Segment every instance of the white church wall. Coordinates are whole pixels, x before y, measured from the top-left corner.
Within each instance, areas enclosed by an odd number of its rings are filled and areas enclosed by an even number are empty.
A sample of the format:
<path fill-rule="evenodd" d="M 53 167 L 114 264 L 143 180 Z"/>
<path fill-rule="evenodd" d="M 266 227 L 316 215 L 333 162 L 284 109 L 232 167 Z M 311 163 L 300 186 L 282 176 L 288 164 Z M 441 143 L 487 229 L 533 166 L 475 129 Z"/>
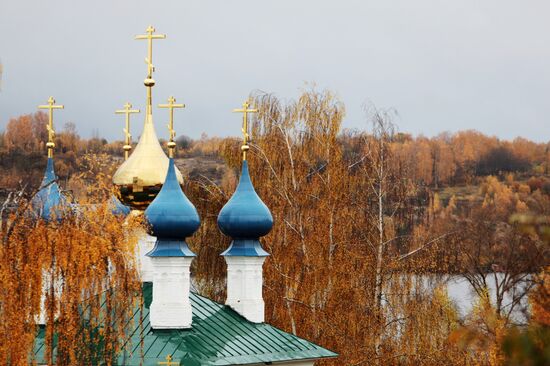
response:
<path fill-rule="evenodd" d="M 46 308 L 45 304 L 46 300 L 46 294 L 51 291 L 52 277 L 50 271 L 42 270 L 42 284 L 40 304 L 40 311 L 38 315 L 39 316 L 35 316 L 35 320 L 36 324 L 41 325 L 46 325 Z M 57 278 L 54 287 L 54 295 L 56 298 L 60 298 L 62 293 L 62 289 L 63 283 L 62 279 Z M 59 316 L 60 310 L 58 308 L 53 316 L 56 320 Z"/>
<path fill-rule="evenodd" d="M 150 308 L 150 321 L 153 329 L 175 329 L 190 328 L 192 324 L 192 309 L 189 296 L 190 288 L 190 268 L 193 257 L 152 257 L 151 262 L 154 270 L 152 302 Z"/>
<path fill-rule="evenodd" d="M 148 233 L 143 233 L 138 242 L 138 245 L 136 249 L 136 254 L 138 257 L 138 263 L 140 270 L 140 276 L 142 282 L 153 282 L 154 270 L 152 265 L 151 260 L 146 254 L 152 250 L 154 246 L 156 241 L 156 237 L 146 234 Z"/>
<path fill-rule="evenodd" d="M 264 312 L 265 305 L 262 293 L 263 280 L 262 267 L 266 257 L 225 256 L 227 267 L 227 295 L 226 304 L 232 308 L 248 320 L 255 323 L 264 323 Z"/>

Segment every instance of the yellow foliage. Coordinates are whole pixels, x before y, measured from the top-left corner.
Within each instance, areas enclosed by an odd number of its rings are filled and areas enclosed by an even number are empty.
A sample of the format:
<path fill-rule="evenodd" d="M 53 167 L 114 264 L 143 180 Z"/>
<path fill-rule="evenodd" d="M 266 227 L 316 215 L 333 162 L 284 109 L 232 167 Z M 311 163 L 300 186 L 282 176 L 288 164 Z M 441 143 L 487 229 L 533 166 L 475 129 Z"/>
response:
<path fill-rule="evenodd" d="M 550 266 L 546 266 L 536 277 L 537 286 L 531 294 L 530 299 L 533 321 L 543 326 L 550 327 Z"/>
<path fill-rule="evenodd" d="M 515 209 L 516 212 L 519 213 L 524 213 L 528 211 L 529 209 L 527 205 L 522 201 L 518 199 L 516 202 Z"/>
<path fill-rule="evenodd" d="M 518 188 L 518 192 L 521 194 L 530 194 L 531 192 L 531 188 L 526 184 L 520 184 Z"/>
<path fill-rule="evenodd" d="M 477 365 L 498 366 L 502 365 L 504 360 L 501 351 L 501 342 L 506 333 L 505 322 L 496 312 L 491 303 L 488 288 L 481 293 L 473 307 L 464 325 L 452 332 L 449 339 L 452 343 L 457 345 L 466 351 L 475 353 L 477 358 Z"/>
<path fill-rule="evenodd" d="M 45 356 L 49 364 L 53 364 L 51 348 L 55 334 L 57 345 L 56 366 L 90 364 L 90 360 L 97 356 L 93 348 L 100 344 L 104 345 L 100 354 L 106 365 L 111 363 L 110 356 L 121 348 L 123 325 L 136 302 L 139 284 L 134 252 L 137 240 L 135 233 L 141 222 L 129 220 L 123 223 L 119 217 L 113 216 L 109 204 L 91 206 L 80 206 L 78 214 L 67 212 L 57 219 L 50 222 L 36 221 L 21 208 L 9 217 L 2 227 L 3 242 L 0 248 L 0 280 L 2 287 L 0 294 L 0 364 L 26 365 L 37 329 L 36 323 L 41 309 L 41 297 L 44 296 L 45 326 Z M 102 324 L 101 342 L 94 330 Z M 83 319 L 87 319 L 88 325 L 83 327 Z M 100 306 L 105 300 L 105 307 Z"/>

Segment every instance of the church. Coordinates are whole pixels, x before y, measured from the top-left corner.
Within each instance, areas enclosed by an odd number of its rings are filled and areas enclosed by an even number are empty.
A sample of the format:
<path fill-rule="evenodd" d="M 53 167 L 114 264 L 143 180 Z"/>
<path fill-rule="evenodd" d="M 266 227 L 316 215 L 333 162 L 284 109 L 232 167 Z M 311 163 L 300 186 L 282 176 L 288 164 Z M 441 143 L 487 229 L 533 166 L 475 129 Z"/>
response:
<path fill-rule="evenodd" d="M 118 196 L 112 198 L 113 208 L 119 215 L 144 215 L 150 229 L 140 240 L 136 252 L 141 277 L 144 307 L 135 309 L 124 333 L 129 337 L 122 342 L 127 345 L 114 361 L 116 365 L 144 366 L 163 365 L 167 366 L 230 365 L 281 365 L 310 366 L 320 359 L 337 357 L 336 353 L 265 323 L 263 293 L 263 264 L 269 254 L 262 247 L 259 239 L 269 233 L 273 225 L 273 219 L 269 209 L 257 194 L 251 182 L 247 156 L 249 148 L 248 114 L 258 111 L 247 101 L 235 111 L 243 115 L 242 165 L 239 182 L 235 192 L 218 214 L 218 228 L 233 241 L 222 254 L 227 265 L 227 298 L 224 305 L 193 292 L 190 268 L 195 255 L 185 241 L 200 227 L 200 218 L 195 207 L 182 190 L 183 177 L 174 162 L 175 137 L 174 124 L 174 109 L 185 107 L 173 97 L 159 107 L 169 109 L 169 136 L 167 156 L 157 137 L 153 120 L 152 90 L 155 84 L 152 48 L 153 41 L 166 38 L 149 25 L 145 34 L 135 38 L 147 41 L 146 109 L 143 130 L 134 151 L 132 151 L 129 119 L 131 114 L 140 112 L 129 103 L 116 113 L 125 114 L 126 120 L 124 153 L 125 159 L 112 178 Z M 49 122 L 48 161 L 42 185 L 33 202 L 43 219 L 50 220 L 57 207 L 67 204 L 56 182 L 53 160 L 54 141 L 53 110 L 62 108 L 51 96 L 47 104 L 38 108 L 49 109 Z M 42 326 L 35 342 L 34 357 L 38 364 L 45 364 L 44 330 Z M 36 322 L 44 325 L 43 315 Z"/>

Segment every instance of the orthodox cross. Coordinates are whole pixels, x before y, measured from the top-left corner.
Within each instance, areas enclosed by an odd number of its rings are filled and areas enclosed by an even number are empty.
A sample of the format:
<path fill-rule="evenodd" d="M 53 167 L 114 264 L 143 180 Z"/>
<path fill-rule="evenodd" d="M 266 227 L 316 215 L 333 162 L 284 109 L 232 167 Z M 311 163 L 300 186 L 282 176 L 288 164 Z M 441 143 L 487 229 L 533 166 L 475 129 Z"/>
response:
<path fill-rule="evenodd" d="M 138 35 L 134 38 L 137 40 L 148 40 L 148 55 L 145 59 L 145 63 L 147 64 L 148 72 L 147 78 L 145 79 L 144 83 L 147 89 L 147 102 L 146 115 L 150 115 L 152 112 L 152 103 L 151 88 L 155 85 L 155 81 L 152 77 L 152 75 L 155 70 L 154 66 L 152 62 L 152 53 L 153 39 L 165 39 L 167 35 L 161 34 L 152 34 L 155 32 L 155 28 L 153 26 L 149 26 L 146 30 L 147 34 L 143 35 Z"/>
<path fill-rule="evenodd" d="M 48 149 L 48 156 L 49 158 L 53 157 L 53 150 L 55 146 L 55 131 L 53 125 L 53 109 L 64 109 L 64 105 L 55 105 L 55 100 L 51 95 L 48 100 L 48 105 L 39 105 L 38 108 L 41 109 L 49 109 L 49 120 L 47 125 L 46 125 L 48 133 L 48 141 L 46 145 Z"/>
<path fill-rule="evenodd" d="M 159 104 L 158 107 L 161 108 L 169 108 L 169 122 L 167 126 L 169 131 L 169 140 L 168 145 L 169 151 L 169 155 L 172 159 L 173 155 L 173 151 L 176 145 L 174 141 L 175 137 L 175 132 L 173 128 L 174 110 L 176 108 L 185 108 L 185 104 L 175 104 L 176 100 L 172 95 L 168 99 L 168 104 Z"/>
<path fill-rule="evenodd" d="M 249 145 L 248 144 L 249 140 L 248 125 L 248 113 L 255 113 L 259 111 L 256 109 L 249 109 L 250 104 L 248 99 L 242 105 L 243 108 L 238 109 L 234 109 L 232 112 L 243 113 L 243 123 L 242 127 L 243 139 L 243 144 L 241 147 L 243 154 L 243 160 L 246 160 L 246 154 L 249 149 Z"/>
<path fill-rule="evenodd" d="M 178 362 L 173 362 L 172 359 L 171 355 L 167 355 L 166 357 L 166 361 L 162 362 L 163 361 L 159 362 L 158 361 L 158 365 L 175 366 L 177 366 L 181 364 Z"/>
<path fill-rule="evenodd" d="M 125 129 L 123 129 L 125 136 L 125 144 L 123 147 L 125 155 L 125 160 L 127 160 L 129 155 L 129 151 L 132 149 L 131 145 L 130 122 L 130 114 L 140 113 L 140 109 L 131 109 L 133 105 L 128 102 L 124 106 L 124 110 L 116 110 L 114 114 L 125 114 Z"/>
<path fill-rule="evenodd" d="M 134 38 L 137 40 L 144 40 L 144 39 L 148 41 L 148 57 L 144 60 L 148 66 L 148 77 L 151 78 L 154 70 L 154 67 L 152 63 L 152 50 L 153 42 L 152 44 L 153 39 L 165 39 L 167 35 L 161 34 L 152 34 L 155 32 L 155 28 L 151 25 L 146 29 L 147 35 L 138 35 Z"/>

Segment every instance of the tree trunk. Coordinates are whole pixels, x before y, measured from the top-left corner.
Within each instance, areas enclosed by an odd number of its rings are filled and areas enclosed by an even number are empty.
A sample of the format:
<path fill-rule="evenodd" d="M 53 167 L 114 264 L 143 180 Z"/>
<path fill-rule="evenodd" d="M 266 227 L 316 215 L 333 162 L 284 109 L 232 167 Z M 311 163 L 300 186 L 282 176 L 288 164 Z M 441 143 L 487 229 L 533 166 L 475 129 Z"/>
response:
<path fill-rule="evenodd" d="M 379 154 L 380 158 L 378 170 L 378 185 L 377 189 L 378 209 L 378 241 L 376 251 L 375 285 L 374 302 L 374 308 L 376 320 L 375 331 L 374 348 L 376 359 L 376 364 L 379 365 L 380 355 L 380 351 L 382 332 L 382 295 L 383 285 L 382 270 L 384 246 L 384 198 L 384 162 L 384 143 L 382 135 L 379 144 Z"/>

